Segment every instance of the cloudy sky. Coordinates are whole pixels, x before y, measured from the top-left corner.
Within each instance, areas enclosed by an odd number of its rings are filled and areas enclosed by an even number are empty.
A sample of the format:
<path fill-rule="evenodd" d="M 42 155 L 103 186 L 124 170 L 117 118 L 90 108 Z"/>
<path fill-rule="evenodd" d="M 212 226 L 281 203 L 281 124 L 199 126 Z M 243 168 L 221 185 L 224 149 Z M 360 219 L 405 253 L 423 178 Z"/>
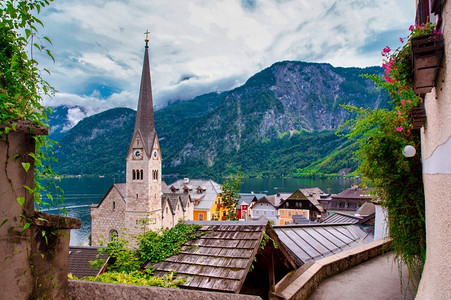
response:
<path fill-rule="evenodd" d="M 336 66 L 372 66 L 381 64 L 381 49 L 387 45 L 395 48 L 400 45 L 399 38 L 407 35 L 409 26 L 414 20 L 414 0 L 188 0 L 125 0 L 121 1 L 103 0 L 57 0 L 41 12 L 40 18 L 46 26 L 39 32 L 51 37 L 53 44 L 50 48 L 57 62 L 40 58 L 40 66 L 48 68 L 52 74 L 47 80 L 59 91 L 52 99 L 46 99 L 46 104 L 52 106 L 66 104 L 87 107 L 86 111 L 72 110 L 74 122 L 88 114 L 119 106 L 136 108 L 144 49 L 144 32 L 149 29 L 152 80 L 155 106 L 162 107 L 168 102 L 180 99 L 188 99 L 207 92 L 228 90 L 242 84 L 252 75 L 278 61 L 297 60 L 312 62 L 326 62 Z"/>

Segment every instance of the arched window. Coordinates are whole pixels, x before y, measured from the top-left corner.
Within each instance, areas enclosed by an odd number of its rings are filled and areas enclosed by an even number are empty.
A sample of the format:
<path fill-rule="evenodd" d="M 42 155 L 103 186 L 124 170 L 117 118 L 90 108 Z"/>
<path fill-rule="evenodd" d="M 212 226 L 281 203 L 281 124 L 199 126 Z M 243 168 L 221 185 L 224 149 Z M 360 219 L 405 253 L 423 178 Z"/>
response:
<path fill-rule="evenodd" d="M 134 170 L 132 170 L 132 176 L 133 180 L 136 180 L 136 171 Z"/>
<path fill-rule="evenodd" d="M 116 206 L 115 204 L 116 204 L 114 200 L 112 203 L 112 208 L 113 210 L 117 207 Z"/>
<path fill-rule="evenodd" d="M 143 170 L 140 170 L 140 180 L 143 180 Z"/>
<path fill-rule="evenodd" d="M 110 231 L 110 241 L 117 240 L 118 236 L 118 231 L 114 229 L 113 229 L 111 230 Z"/>

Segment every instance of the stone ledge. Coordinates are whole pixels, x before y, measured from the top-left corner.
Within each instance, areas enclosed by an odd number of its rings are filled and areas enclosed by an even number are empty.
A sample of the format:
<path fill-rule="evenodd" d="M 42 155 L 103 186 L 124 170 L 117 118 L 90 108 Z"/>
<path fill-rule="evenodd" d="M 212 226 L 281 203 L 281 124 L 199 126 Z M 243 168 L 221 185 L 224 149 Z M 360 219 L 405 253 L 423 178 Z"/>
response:
<path fill-rule="evenodd" d="M 42 227 L 54 227 L 60 229 L 77 229 L 81 228 L 81 220 L 77 218 L 61 216 L 47 213 L 39 212 L 35 211 L 32 218 L 35 225 Z"/>
<path fill-rule="evenodd" d="M 257 296 L 203 291 L 182 289 L 175 289 L 156 287 L 119 284 L 97 282 L 78 280 L 68 280 L 67 295 L 70 299 L 76 300 L 93 299 L 101 300 L 124 299 L 148 299 L 171 300 L 175 299 L 180 300 L 190 300 L 194 299 L 199 300 L 224 300 L 228 299 L 235 300 L 257 300 L 262 298 Z"/>
<path fill-rule="evenodd" d="M 39 126 L 32 122 L 28 120 L 18 120 L 14 122 L 11 122 L 16 124 L 15 131 L 12 130 L 12 132 L 23 133 L 35 135 L 48 135 L 48 129 L 42 126 Z M 0 129 L 5 128 L 12 128 L 11 124 L 10 123 L 6 123 L 1 125 L 0 124 Z"/>
<path fill-rule="evenodd" d="M 306 268 L 302 268 L 302 272 L 297 272 L 289 277 L 285 276 L 277 285 L 274 294 L 270 299 L 307 299 L 322 281 L 334 275 L 346 270 L 380 255 L 386 250 L 391 247 L 391 241 L 382 239 L 377 241 L 364 245 L 347 250 L 331 256 L 326 257 L 311 264 Z"/>

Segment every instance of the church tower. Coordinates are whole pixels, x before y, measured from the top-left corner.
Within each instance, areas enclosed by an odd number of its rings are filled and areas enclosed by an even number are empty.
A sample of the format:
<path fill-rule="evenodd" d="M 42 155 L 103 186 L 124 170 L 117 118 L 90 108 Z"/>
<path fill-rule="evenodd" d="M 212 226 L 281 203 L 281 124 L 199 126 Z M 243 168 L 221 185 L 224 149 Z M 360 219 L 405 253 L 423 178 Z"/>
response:
<path fill-rule="evenodd" d="M 125 226 L 129 234 L 139 234 L 150 229 L 155 229 L 161 227 L 161 216 L 162 212 L 161 203 L 161 180 L 162 158 L 157 134 L 155 128 L 153 104 L 148 46 L 149 41 L 146 32 L 144 60 L 142 74 L 138 105 L 134 130 L 126 159 L 126 193 Z"/>

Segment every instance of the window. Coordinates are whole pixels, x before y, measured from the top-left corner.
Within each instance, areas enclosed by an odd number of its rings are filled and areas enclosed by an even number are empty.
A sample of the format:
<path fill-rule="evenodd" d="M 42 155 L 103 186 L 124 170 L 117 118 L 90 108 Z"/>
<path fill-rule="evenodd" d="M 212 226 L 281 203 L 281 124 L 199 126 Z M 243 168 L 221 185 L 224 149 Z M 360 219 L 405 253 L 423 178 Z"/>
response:
<path fill-rule="evenodd" d="M 153 170 L 152 173 L 152 179 L 154 180 L 158 180 L 158 170 Z"/>
<path fill-rule="evenodd" d="M 290 217 L 292 216 L 292 212 L 290 210 L 288 213 L 289 218 Z"/>
<path fill-rule="evenodd" d="M 274 211 L 271 211 L 271 215 L 274 215 Z"/>
<path fill-rule="evenodd" d="M 285 217 L 285 211 L 281 211 L 281 216 L 284 217 Z"/>
<path fill-rule="evenodd" d="M 118 237 L 118 231 L 114 229 L 113 228 L 110 232 L 110 241 L 116 240 Z"/>
<path fill-rule="evenodd" d="M 201 213 L 199 215 L 199 220 L 202 221 L 204 220 L 204 215 L 205 214 Z"/>
<path fill-rule="evenodd" d="M 112 203 L 112 208 L 114 211 L 116 207 L 115 202 L 114 200 Z"/>
<path fill-rule="evenodd" d="M 132 179 L 135 180 L 143 180 L 143 170 L 132 170 Z"/>
<path fill-rule="evenodd" d="M 264 215 L 268 214 L 267 213 L 266 209 L 264 212 Z"/>

